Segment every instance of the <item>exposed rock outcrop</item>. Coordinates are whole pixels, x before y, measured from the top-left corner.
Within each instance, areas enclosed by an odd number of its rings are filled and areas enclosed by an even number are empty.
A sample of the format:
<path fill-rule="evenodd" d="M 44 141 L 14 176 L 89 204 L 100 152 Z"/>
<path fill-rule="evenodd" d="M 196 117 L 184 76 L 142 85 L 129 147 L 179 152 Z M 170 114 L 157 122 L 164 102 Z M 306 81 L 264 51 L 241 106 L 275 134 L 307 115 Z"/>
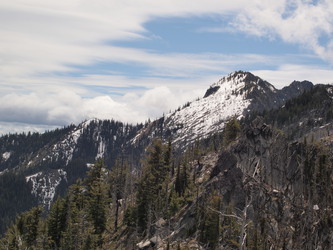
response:
<path fill-rule="evenodd" d="M 275 130 L 270 126 L 264 123 L 262 118 L 257 118 L 245 128 L 241 137 L 227 148 L 221 151 L 218 157 L 214 158 L 214 164 L 208 164 L 209 157 L 202 161 L 201 171 L 197 173 L 200 178 L 200 191 L 196 199 L 170 220 L 169 228 L 162 229 L 160 245 L 165 246 L 166 242 L 171 242 L 174 246 L 180 242 L 185 246 L 190 238 L 205 250 L 204 244 L 200 244 L 201 218 L 198 214 L 197 209 L 204 208 L 205 213 L 214 212 L 209 202 L 210 197 L 215 193 L 221 198 L 221 206 L 216 213 L 221 215 L 219 220 L 223 221 L 229 217 L 235 218 L 236 224 L 233 230 L 239 234 L 238 239 L 240 247 L 246 236 L 258 249 L 332 249 L 332 242 L 333 212 L 332 207 L 333 195 L 332 184 L 320 184 L 319 176 L 322 170 L 332 178 L 332 170 L 331 159 L 325 166 L 321 164 L 323 155 L 329 156 L 329 152 L 321 149 L 315 145 L 306 145 L 302 142 L 289 142 L 282 133 Z M 228 239 L 221 237 L 218 244 L 224 249 L 230 247 Z M 320 198 L 324 188 L 327 195 L 325 199 Z M 233 207 L 233 212 L 228 211 L 229 207 Z"/>

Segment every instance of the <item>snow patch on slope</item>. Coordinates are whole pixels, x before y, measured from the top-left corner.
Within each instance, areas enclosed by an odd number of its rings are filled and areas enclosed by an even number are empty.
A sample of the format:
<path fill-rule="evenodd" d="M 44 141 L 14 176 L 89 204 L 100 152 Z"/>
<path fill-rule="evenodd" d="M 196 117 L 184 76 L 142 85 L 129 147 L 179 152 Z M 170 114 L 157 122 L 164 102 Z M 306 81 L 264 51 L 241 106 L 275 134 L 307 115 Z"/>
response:
<path fill-rule="evenodd" d="M 97 156 L 96 154 L 95 160 L 100 159 L 98 158 L 103 158 L 105 153 L 106 147 L 106 145 L 103 139 L 101 137 L 100 139 L 98 149 Z"/>
<path fill-rule="evenodd" d="M 186 140 L 187 143 L 192 142 L 198 138 L 207 137 L 211 132 L 223 129 L 226 121 L 231 117 L 241 118 L 245 109 L 247 109 L 251 102 L 251 100 L 246 98 L 246 93 L 250 92 L 252 89 L 245 90 L 245 81 L 246 73 L 242 74 L 235 74 L 223 78 L 219 81 L 211 86 L 212 88 L 219 86 L 218 90 L 213 94 L 191 103 L 186 107 L 173 113 L 167 114 L 165 121 L 165 126 L 171 130 L 175 130 L 176 134 L 173 137 L 175 142 Z"/>
<path fill-rule="evenodd" d="M 11 152 L 6 152 L 2 154 L 2 159 L 3 157 L 4 161 L 6 161 L 10 158 L 11 154 Z"/>
<path fill-rule="evenodd" d="M 47 158 L 51 160 L 57 161 L 60 159 L 59 158 L 67 160 L 66 161 L 66 167 L 72 159 L 73 158 L 73 154 L 76 148 L 78 140 L 81 136 L 83 132 L 93 120 L 93 119 L 86 121 L 82 123 L 74 130 L 69 134 L 59 143 L 53 145 L 52 152 L 53 153 L 49 154 Z"/>
<path fill-rule="evenodd" d="M 44 205 L 49 209 L 54 198 L 57 186 L 59 185 L 62 180 L 68 181 L 67 180 L 67 172 L 61 169 L 57 169 L 59 170 L 51 170 L 51 171 L 47 173 L 39 172 L 32 175 L 26 177 L 26 182 L 30 182 L 32 183 L 32 187 L 31 194 L 32 194 L 36 197 L 38 197 L 38 201 L 39 203 Z"/>
<path fill-rule="evenodd" d="M 5 171 L 0 171 L 0 175 L 1 175 L 9 171 L 8 169 L 3 170 Z"/>

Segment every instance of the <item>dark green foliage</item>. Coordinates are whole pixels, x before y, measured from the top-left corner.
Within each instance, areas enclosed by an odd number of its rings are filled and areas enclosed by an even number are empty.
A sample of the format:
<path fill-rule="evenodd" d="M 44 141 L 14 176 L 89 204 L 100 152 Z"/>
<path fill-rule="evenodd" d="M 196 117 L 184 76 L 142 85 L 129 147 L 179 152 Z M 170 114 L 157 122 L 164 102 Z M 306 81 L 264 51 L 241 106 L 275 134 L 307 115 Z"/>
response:
<path fill-rule="evenodd" d="M 70 187 L 66 199 L 68 202 L 67 219 L 66 228 L 62 235 L 61 244 L 67 247 L 65 248 L 72 250 L 83 248 L 82 246 L 84 245 L 87 239 L 86 236 L 91 233 L 92 229 L 91 223 L 88 219 L 87 213 L 88 215 L 87 206 L 88 202 L 87 197 L 87 190 L 86 188 L 79 179 L 78 182 Z"/>
<path fill-rule="evenodd" d="M 28 247 L 32 246 L 35 242 L 36 241 L 40 217 L 41 211 L 40 207 L 36 207 L 21 215 L 18 220 L 17 225 L 19 233 L 21 234 Z"/>
<path fill-rule="evenodd" d="M 87 179 L 86 179 L 88 190 L 88 200 L 89 212 L 94 227 L 94 231 L 97 235 L 103 233 L 106 227 L 106 206 L 108 199 L 107 193 L 106 176 L 105 166 L 102 160 L 98 160 L 87 174 Z"/>
<path fill-rule="evenodd" d="M 29 249 L 35 245 L 36 246 L 40 219 L 41 209 L 42 208 L 36 207 L 32 209 L 19 215 L 15 223 L 10 227 L 5 235 L 5 237 L 0 243 L 5 246 L 5 250 L 8 246 L 8 249 Z"/>
<path fill-rule="evenodd" d="M 87 165 L 85 160 L 81 159 L 75 159 L 70 162 L 69 163 L 64 169 L 66 171 L 67 175 L 67 180 L 68 184 L 72 185 L 73 184 L 80 178 L 82 178 L 86 174 L 88 170 Z"/>
<path fill-rule="evenodd" d="M 220 224 L 219 213 L 216 211 L 220 211 L 221 207 L 220 208 L 221 200 L 220 196 L 215 194 L 210 197 L 207 202 L 205 208 L 202 209 L 202 218 L 200 227 L 201 229 L 200 239 L 205 245 L 209 247 L 209 249 L 214 249 L 217 247 L 219 239 L 220 231 Z"/>
<path fill-rule="evenodd" d="M 150 192 L 150 187 L 146 180 L 141 180 L 139 185 L 138 186 L 136 201 L 137 205 L 137 213 L 136 211 L 137 217 L 137 221 L 138 229 L 139 233 L 144 233 L 147 227 L 148 221 L 151 211 L 151 201 L 152 203 L 149 190 Z"/>
<path fill-rule="evenodd" d="M 136 224 L 138 218 L 137 213 L 138 212 L 136 208 L 132 206 L 129 206 L 126 210 L 124 216 L 124 223 L 127 227 L 131 228 L 135 228 Z"/>
<path fill-rule="evenodd" d="M 102 185 L 95 185 L 91 188 L 90 193 L 90 198 L 89 202 L 90 210 L 90 215 L 93 222 L 94 229 L 96 234 L 100 234 L 103 233 L 106 227 L 106 191 Z"/>
<path fill-rule="evenodd" d="M 306 145 L 304 148 L 305 154 L 305 159 L 303 164 L 304 168 L 303 173 L 303 178 L 305 186 L 305 194 L 307 198 L 312 199 L 318 203 L 321 202 L 325 203 L 325 206 L 329 204 L 333 199 L 333 192 L 331 188 L 332 184 L 331 177 L 333 169 L 332 159 L 330 159 L 329 154 L 329 150 L 321 144 L 315 143 Z"/>
<path fill-rule="evenodd" d="M 68 204 L 68 201 L 62 198 L 58 198 L 54 203 L 49 213 L 47 223 L 48 231 L 48 235 L 51 241 L 50 245 L 54 248 L 58 248 L 60 245 L 61 241 L 60 241 L 63 234 L 67 227 Z"/>
<path fill-rule="evenodd" d="M 187 187 L 188 187 L 189 182 L 189 178 L 187 166 L 187 163 L 183 163 L 183 165 L 178 165 L 177 167 L 177 171 L 175 183 L 175 190 L 179 196 L 183 196 Z"/>
<path fill-rule="evenodd" d="M 30 208 L 37 205 L 37 200 L 31 193 L 31 188 L 25 179 L 24 175 L 20 173 L 16 173 L 8 172 L 0 175 L 0 236 L 2 234 L 16 215 L 21 212 L 25 211 Z"/>
<path fill-rule="evenodd" d="M 179 155 L 175 155 L 172 149 L 171 140 L 164 144 L 162 140 L 155 140 L 147 150 L 145 159 L 141 161 L 142 169 L 133 168 L 128 162 L 126 152 L 122 152 L 115 162 L 110 171 L 106 170 L 106 165 L 100 160 L 89 170 L 85 179 L 71 186 L 66 196 L 55 201 L 46 219 L 42 220 L 33 212 L 18 218 L 16 223 L 8 229 L 4 242 L 7 247 L 15 249 L 19 248 L 18 236 L 24 235 L 24 245 L 39 249 L 133 249 L 138 242 L 151 238 L 161 232 L 162 237 L 173 232 L 179 233 L 179 245 L 171 237 L 167 239 L 174 241 L 162 246 L 168 248 L 187 247 L 184 241 L 192 240 L 197 241 L 206 249 L 240 248 L 244 246 L 248 249 L 266 249 L 277 246 L 276 237 L 290 239 L 304 242 L 294 249 L 313 249 L 306 244 L 316 238 L 325 237 L 332 224 L 330 209 L 332 202 L 332 158 L 329 150 L 320 143 L 312 142 L 296 143 L 280 150 L 284 154 L 291 155 L 298 160 L 285 171 L 295 171 L 293 178 L 297 178 L 297 185 L 293 186 L 292 180 L 286 180 L 286 190 L 276 190 L 272 184 L 250 173 L 244 173 L 244 179 L 229 178 L 235 169 L 241 174 L 240 165 L 246 161 L 245 152 L 252 157 L 247 163 L 252 164 L 258 160 L 258 165 L 263 173 L 273 163 L 269 157 L 277 152 L 270 152 L 270 138 L 260 138 L 266 151 L 265 158 L 260 154 L 251 154 L 252 149 L 261 150 L 255 142 L 249 150 L 246 143 L 253 143 L 244 135 L 240 135 L 242 125 L 235 119 L 231 119 L 226 125 L 225 131 L 201 141 L 197 141 L 184 152 L 180 151 Z M 75 160 L 67 170 L 79 165 L 79 169 L 71 170 L 72 181 L 86 169 L 85 160 Z M 242 206 L 236 206 L 232 203 L 244 196 L 251 197 L 248 215 L 245 214 Z M 288 104 L 278 119 L 288 124 L 293 106 Z M 230 195 L 237 185 L 233 182 L 245 184 L 247 189 L 239 189 L 240 194 Z M 299 192 L 300 200 L 292 204 L 290 200 L 295 189 Z M 225 153 L 236 158 L 230 163 L 230 157 L 221 158 L 221 147 Z M 119 134 L 104 130 L 105 136 L 115 141 L 111 135 Z M 95 122 L 93 126 L 102 126 L 109 127 L 109 123 Z M 215 163 L 216 152 L 220 152 L 221 162 Z M 122 247 L 125 241 L 131 242 L 131 246 Z M 92 128 L 85 133 L 93 134 L 97 131 Z M 293 214 L 294 218 L 282 217 L 288 213 Z M 88 154 L 93 147 L 88 146 L 84 151 Z M 278 248 L 287 249 L 286 245 L 280 244 Z M 325 243 L 323 249 L 329 249 L 329 243 Z M 314 210 L 314 205 L 318 205 L 320 211 Z M 285 235 L 281 233 L 285 226 L 287 231 Z M 207 151 L 211 154 L 212 158 L 207 157 Z M 305 101 L 298 105 L 307 105 Z M 303 112 L 300 107 L 296 112 Z M 241 239 L 246 235 L 246 242 Z M 117 241 L 116 246 L 110 244 Z M 275 237 L 275 231 L 280 235 Z"/>
<path fill-rule="evenodd" d="M 164 163 L 166 172 L 170 172 L 170 168 L 172 164 L 172 142 L 171 137 L 169 137 L 168 142 L 164 151 Z"/>
<path fill-rule="evenodd" d="M 178 164 L 177 169 L 175 184 L 175 190 L 178 194 L 180 197 L 183 193 L 183 185 L 182 185 L 183 183 L 181 179 L 180 164 L 179 166 Z"/>
<path fill-rule="evenodd" d="M 161 140 L 155 140 L 149 148 L 146 163 L 145 161 L 144 172 L 138 186 L 137 199 L 137 206 L 138 224 L 139 232 L 144 232 L 149 233 L 150 224 L 156 219 L 156 215 L 158 216 L 163 214 L 167 211 L 166 204 L 167 200 L 165 190 L 165 180 L 168 178 L 170 169 L 170 154 L 171 148 L 170 144 L 166 147 L 162 144 Z"/>
<path fill-rule="evenodd" d="M 105 143 L 106 146 L 104 158 L 106 164 L 110 166 L 115 165 L 115 161 L 122 155 L 126 154 L 129 159 L 132 154 L 135 159 L 135 152 L 131 151 L 124 151 L 123 145 L 134 137 L 139 129 L 141 129 L 143 125 L 139 124 L 135 126 L 127 124 L 113 120 L 94 120 L 89 123 L 89 126 L 84 129 L 82 135 L 78 140 L 77 145 L 81 149 L 74 153 L 73 158 L 76 159 L 85 159 L 85 162 L 94 162 L 98 151 L 99 144 L 96 140 L 96 138 L 101 137 Z"/>
<path fill-rule="evenodd" d="M 115 212 L 114 217 L 115 215 L 114 224 L 114 230 L 117 231 L 118 229 L 119 214 L 119 210 L 121 206 L 121 203 L 122 199 L 126 198 L 128 194 L 132 192 L 132 191 L 131 187 L 132 183 L 128 183 L 128 179 L 132 180 L 130 170 L 130 166 L 122 160 L 117 160 L 115 166 L 113 166 L 112 170 L 110 173 L 108 181 L 110 186 L 109 195 L 115 207 Z"/>
<path fill-rule="evenodd" d="M 38 133 L 33 133 L 11 134 L 0 137 L 0 152 L 11 152 L 11 155 L 8 160 L 4 161 L 0 158 L 0 171 L 6 169 L 10 169 L 17 166 L 26 154 L 32 154 L 44 146 L 53 142 L 67 133 L 75 127 L 72 125 L 61 129 L 56 129 L 52 131 L 46 132 L 42 134 Z"/>
<path fill-rule="evenodd" d="M 278 126 L 282 126 L 299 120 L 302 116 L 308 118 L 308 125 L 313 127 L 314 120 L 311 120 L 311 118 L 322 118 L 321 123 L 328 122 L 332 121 L 333 108 L 333 104 L 332 95 L 328 89 L 332 86 L 326 85 L 317 85 L 310 90 L 305 92 L 299 96 L 286 102 L 286 103 L 283 107 L 272 110 L 267 111 L 267 110 L 260 113 L 253 112 L 244 120 L 248 124 L 248 120 L 259 115 L 264 117 L 265 121 L 270 124 L 277 124 Z"/>
<path fill-rule="evenodd" d="M 41 134 L 37 133 L 8 134 L 0 137 L 0 171 L 7 170 L 14 171 L 14 168 L 24 168 L 22 176 L 18 177 L 0 174 L 0 235 L 4 232 L 5 228 L 12 222 L 16 214 L 31 208 L 37 204 L 37 199 L 27 192 L 31 192 L 23 176 L 34 174 L 40 171 L 47 172 L 49 168 L 56 169 L 64 169 L 67 173 L 66 177 L 67 181 L 62 181 L 56 190 L 56 197 L 65 195 L 68 186 L 74 184 L 78 178 L 82 178 L 85 174 L 87 170 L 86 164 L 94 162 L 101 140 L 105 145 L 105 161 L 110 167 L 114 164 L 116 159 L 121 156 L 132 162 L 139 162 L 139 157 L 144 147 L 132 148 L 122 147 L 136 135 L 137 131 L 142 128 L 143 124 L 130 125 L 112 120 L 92 120 L 81 128 L 73 125 L 63 128 Z M 71 159 L 68 163 L 68 156 L 61 151 L 58 155 L 41 162 L 36 155 L 42 155 L 49 153 L 52 149 L 55 143 L 61 142 L 71 134 L 74 129 L 80 129 L 83 134 L 79 138 Z M 10 153 L 8 160 L 1 157 L 4 152 Z M 31 164 L 30 168 L 25 168 L 29 161 Z M 11 184 L 2 185 L 2 182 Z"/>
<path fill-rule="evenodd" d="M 226 124 L 224 130 L 224 135 L 223 140 L 224 138 L 224 144 L 227 145 L 236 139 L 239 135 L 241 131 L 241 127 L 239 121 L 235 118 L 231 118 Z"/>
<path fill-rule="evenodd" d="M 90 170 L 87 174 L 87 178 L 83 182 L 79 180 L 78 183 L 71 186 L 65 198 L 58 198 L 53 204 L 45 220 L 41 222 L 40 215 L 42 210 L 37 207 L 20 215 L 17 219 L 14 225 L 9 228 L 2 242 L 7 246 L 12 246 L 15 250 L 20 243 L 20 238 L 23 239 L 24 246 L 30 247 L 39 245 L 39 249 L 48 248 L 52 249 L 95 249 L 99 247 L 103 244 L 103 239 L 102 235 L 106 228 L 107 220 L 107 211 L 108 197 L 106 181 L 108 173 L 103 162 L 100 159 Z"/>

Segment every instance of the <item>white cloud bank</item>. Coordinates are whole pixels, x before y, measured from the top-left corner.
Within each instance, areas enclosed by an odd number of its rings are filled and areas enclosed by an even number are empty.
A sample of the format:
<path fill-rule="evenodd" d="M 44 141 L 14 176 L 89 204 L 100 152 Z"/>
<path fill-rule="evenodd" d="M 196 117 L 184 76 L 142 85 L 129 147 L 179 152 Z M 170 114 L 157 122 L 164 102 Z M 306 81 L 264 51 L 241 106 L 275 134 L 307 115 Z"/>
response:
<path fill-rule="evenodd" d="M 68 124 L 72 122 L 77 123 L 85 119 L 94 118 L 102 118 L 106 119 L 112 117 L 117 120 L 122 120 L 128 122 L 135 122 L 135 119 L 142 119 L 138 113 L 133 110 L 127 105 L 116 102 L 109 96 L 99 96 L 92 98 L 83 98 L 75 93 L 66 90 L 60 93 L 48 95 L 39 95 L 35 94 L 21 95 L 12 94 L 2 97 L 0 101 L 0 115 L 5 122 L 16 122 L 57 125 Z"/>
<path fill-rule="evenodd" d="M 329 0 L 312 1 L 306 0 L 237 0 L 231 1 L 209 0 L 171 0 L 167 1 L 145 0 L 91 0 L 14 0 L 0 2 L 0 121 L 5 122 L 57 125 L 63 125 L 93 117 L 118 119 L 127 122 L 143 121 L 149 117 L 156 117 L 198 96 L 202 96 L 204 88 L 218 79 L 220 72 L 228 72 L 240 68 L 244 65 L 259 65 L 255 73 L 281 87 L 294 79 L 300 80 L 307 79 L 316 82 L 332 82 L 333 76 L 331 65 L 323 68 L 293 64 L 290 60 L 294 55 L 268 56 L 249 54 L 244 55 L 159 53 L 155 51 L 115 46 L 113 42 L 136 39 L 149 39 L 149 32 L 143 27 L 147 22 L 163 17 L 221 16 L 227 15 L 231 18 L 226 28 L 221 23 L 221 30 L 239 32 L 249 35 L 277 39 L 300 46 L 308 53 L 311 53 L 333 65 L 333 1 Z M 79 71 L 80 66 L 90 66 L 101 62 L 118 63 L 129 65 L 142 65 L 147 69 L 144 76 L 133 79 L 113 72 L 108 75 L 87 74 L 76 78 L 65 74 Z M 132 91 L 117 99 L 90 89 L 94 85 L 120 87 L 140 86 L 149 90 Z M 276 70 L 260 70 L 260 65 L 268 65 Z"/>
<path fill-rule="evenodd" d="M 49 125 L 52 127 L 57 126 L 68 125 L 72 123 L 78 123 L 84 120 L 94 118 L 119 120 L 128 123 L 144 122 L 148 117 L 155 118 L 162 116 L 161 110 L 172 110 L 188 100 L 192 100 L 194 95 L 201 95 L 201 91 L 194 91 L 180 92 L 176 94 L 172 93 L 168 87 L 162 86 L 147 91 L 141 95 L 134 93 L 129 93 L 117 101 L 113 100 L 110 96 L 98 96 L 91 98 L 84 98 L 72 91 L 64 90 L 62 92 L 45 95 L 45 93 L 21 94 L 11 94 L 3 96 L 0 100 L 0 116 L 5 123 L 40 124 Z"/>
<path fill-rule="evenodd" d="M 278 37 L 286 42 L 300 45 L 312 51 L 323 59 L 328 61 L 333 65 L 333 23 L 332 19 L 333 9 L 333 1 L 329 0 L 321 0 L 317 1 L 305 0 L 276 1 L 272 0 L 264 1 L 256 0 L 251 8 L 244 12 L 240 13 L 234 23 L 234 25 L 237 29 L 246 33 L 262 36 Z"/>

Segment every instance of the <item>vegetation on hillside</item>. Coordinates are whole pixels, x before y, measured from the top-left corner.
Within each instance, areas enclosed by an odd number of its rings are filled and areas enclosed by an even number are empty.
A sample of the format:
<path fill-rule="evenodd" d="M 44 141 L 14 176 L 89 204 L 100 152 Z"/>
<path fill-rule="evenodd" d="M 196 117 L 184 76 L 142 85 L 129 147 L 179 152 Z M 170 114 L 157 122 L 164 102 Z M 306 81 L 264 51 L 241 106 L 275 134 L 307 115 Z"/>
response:
<path fill-rule="evenodd" d="M 318 86 L 297 98 L 287 102 L 284 107 L 259 114 L 264 118 L 255 123 L 256 113 L 240 121 L 232 117 L 227 123 L 223 132 L 195 142 L 184 151 L 180 153 L 173 148 L 172 141 L 155 138 L 146 149 L 145 156 L 137 163 L 120 153 L 112 165 L 100 159 L 90 167 L 84 178 L 79 180 L 53 202 L 49 212 L 38 206 L 18 215 L 15 221 L 8 228 L 0 242 L 0 249 L 146 249 L 161 245 L 166 249 L 188 249 L 193 246 L 208 249 L 328 249 L 333 248 L 331 231 L 333 224 L 332 214 L 333 194 L 333 172 L 332 139 L 328 136 L 326 141 L 309 140 L 306 136 L 292 142 L 285 137 L 285 133 L 290 133 L 290 126 L 299 130 L 304 123 L 312 129 L 332 121 L 333 115 L 331 92 L 327 86 Z M 5 173 L 0 180 L 0 189 L 13 183 L 20 183 L 18 187 L 13 187 L 13 192 L 20 188 L 20 193 L 16 193 L 17 197 L 32 198 L 23 175 Z M 86 164 L 78 160 L 68 167 L 68 171 L 81 172 L 86 169 Z M 6 195 L 13 194 L 0 192 L 0 200 L 6 200 Z M 16 205 L 25 200 L 18 200 L 16 204 L 12 204 L 14 213 Z M 114 135 L 110 133 L 108 138 L 112 139 Z"/>
<path fill-rule="evenodd" d="M 110 171 L 102 160 L 98 160 L 87 173 L 85 178 L 72 185 L 64 197 L 58 197 L 47 215 L 39 206 L 19 215 L 16 220 L 8 229 L 0 244 L 0 249 L 130 249 L 150 247 L 158 245 L 170 249 L 186 249 L 192 244 L 209 249 L 267 249 L 273 245 L 280 246 L 291 244 L 299 249 L 316 245 L 329 246 L 325 235 L 333 223 L 329 209 L 333 201 L 332 160 L 327 149 L 320 144 L 303 142 L 298 154 L 301 169 L 302 189 L 301 194 L 306 200 L 296 202 L 294 214 L 298 220 L 291 219 L 286 228 L 281 220 L 276 222 L 280 228 L 277 235 L 272 235 L 271 229 L 275 212 L 266 210 L 268 205 L 274 207 L 275 202 L 287 202 L 288 195 L 279 197 L 266 193 L 261 196 L 272 199 L 263 205 L 260 196 L 254 195 L 260 189 L 268 191 L 267 183 L 258 183 L 249 177 L 243 176 L 238 168 L 228 169 L 235 161 L 229 151 L 237 146 L 239 136 L 244 136 L 238 121 L 232 118 L 226 126 L 225 132 L 194 144 L 180 156 L 175 154 L 170 141 L 164 142 L 159 139 L 154 140 L 147 149 L 145 158 L 141 162 L 141 170 L 136 169 L 124 159 L 118 159 Z M 215 152 L 222 152 L 219 159 L 208 173 L 203 158 L 210 161 L 209 155 Z M 317 207 L 328 208 L 319 214 L 315 214 Z M 275 208 L 277 214 L 283 213 L 283 206 Z M 309 203 L 312 210 L 301 209 Z M 319 224 L 310 224 L 316 219 Z M 253 209 L 262 206 L 262 210 Z M 317 234 L 315 238 L 309 234 Z"/>

